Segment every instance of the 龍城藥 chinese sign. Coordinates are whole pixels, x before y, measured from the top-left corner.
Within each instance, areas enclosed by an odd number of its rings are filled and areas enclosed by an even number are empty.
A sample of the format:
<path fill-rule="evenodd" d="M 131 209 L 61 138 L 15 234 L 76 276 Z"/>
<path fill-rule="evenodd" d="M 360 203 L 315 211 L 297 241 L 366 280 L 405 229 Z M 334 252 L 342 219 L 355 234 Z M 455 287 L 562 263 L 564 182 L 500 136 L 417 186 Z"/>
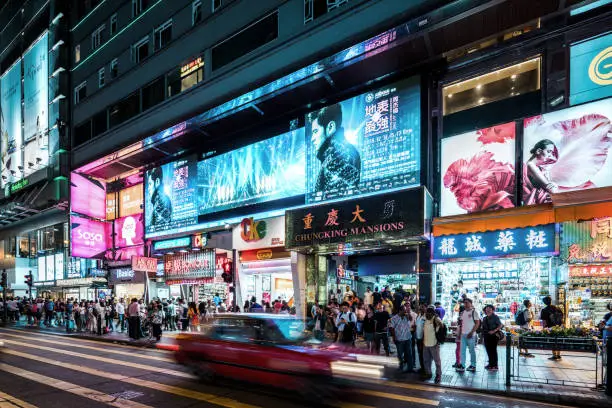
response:
<path fill-rule="evenodd" d="M 606 217 L 583 222 L 566 222 L 562 224 L 561 243 L 561 250 L 562 258 L 571 264 L 578 263 L 600 263 L 612 262 L 612 217 Z"/>
<path fill-rule="evenodd" d="M 372 240 L 393 240 L 422 237 L 426 235 L 426 201 L 431 199 L 424 187 L 400 191 L 395 193 L 310 207 L 286 212 L 286 248 L 301 248 L 321 245 L 354 242 L 362 242 Z"/>
<path fill-rule="evenodd" d="M 473 258 L 510 255 L 522 255 L 551 254 L 556 252 L 555 224 L 548 224 L 539 226 L 501 230 L 442 236 L 434 239 L 432 243 L 432 260 L 442 260 L 464 258 Z"/>

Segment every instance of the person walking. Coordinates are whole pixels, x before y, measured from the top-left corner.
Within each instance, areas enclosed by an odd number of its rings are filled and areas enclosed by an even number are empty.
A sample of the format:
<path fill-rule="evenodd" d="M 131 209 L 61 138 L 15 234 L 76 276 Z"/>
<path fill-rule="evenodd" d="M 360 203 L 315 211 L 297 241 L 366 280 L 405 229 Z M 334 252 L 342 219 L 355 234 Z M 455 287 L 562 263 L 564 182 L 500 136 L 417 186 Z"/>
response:
<path fill-rule="evenodd" d="M 127 314 L 128 318 L 128 325 L 129 337 L 136 340 L 140 339 L 140 327 L 141 323 L 140 312 L 140 306 L 137 298 L 133 298 L 128 308 Z"/>
<path fill-rule="evenodd" d="M 325 331 L 326 325 L 328 318 L 319 304 L 317 306 L 314 317 L 314 322 L 313 333 L 316 340 L 323 341 L 325 338 Z"/>
<path fill-rule="evenodd" d="M 504 336 L 501 330 L 503 326 L 499 317 L 495 312 L 495 309 L 493 305 L 487 305 L 484 310 L 486 315 L 482 321 L 482 325 L 483 339 L 488 358 L 488 365 L 484 368 L 491 371 L 498 371 L 498 356 L 497 349 L 499 340 Z"/>
<path fill-rule="evenodd" d="M 163 306 L 160 304 L 156 304 L 152 316 L 151 321 L 152 325 L 153 335 L 158 343 L 161 339 L 162 333 L 162 324 L 164 319 Z"/>
<path fill-rule="evenodd" d="M 374 313 L 375 315 L 373 304 L 368 304 L 366 314 L 363 321 L 363 331 L 364 339 L 366 343 L 368 351 L 373 354 L 375 351 L 375 344 L 374 340 L 375 334 L 375 328 L 376 322 L 374 318 Z"/>
<path fill-rule="evenodd" d="M 423 341 L 424 378 L 429 380 L 432 376 L 432 372 L 431 367 L 432 359 L 435 363 L 436 369 L 436 373 L 434 381 L 437 384 L 441 382 L 442 368 L 440 353 L 440 344 L 438 340 L 438 334 L 444 327 L 441 320 L 438 316 L 434 306 L 430 306 L 426 308 L 424 316 L 425 318 L 423 326 Z"/>
<path fill-rule="evenodd" d="M 378 303 L 378 310 L 374 313 L 375 327 L 374 346 L 376 355 L 380 354 L 381 341 L 382 342 L 386 357 L 390 355 L 390 351 L 388 333 L 388 327 L 389 321 L 391 317 L 390 315 L 382 303 Z"/>
<path fill-rule="evenodd" d="M 125 332 L 125 306 L 126 308 L 125 302 L 123 298 L 120 298 L 120 299 L 116 306 L 116 310 L 118 317 L 118 326 L 121 333 Z"/>
<path fill-rule="evenodd" d="M 342 302 L 342 312 L 337 315 L 336 321 L 336 325 L 338 328 L 338 342 L 345 344 L 354 344 L 355 336 L 357 319 L 354 312 L 350 311 L 348 302 Z"/>
<path fill-rule="evenodd" d="M 412 371 L 412 324 L 412 316 L 406 313 L 406 307 L 400 307 L 397 315 L 393 316 L 389 322 L 389 326 L 392 330 L 393 339 L 398 353 L 399 365 L 399 369 L 404 372 Z"/>
<path fill-rule="evenodd" d="M 519 325 L 522 330 L 529 331 L 531 327 L 533 320 L 533 314 L 531 310 L 532 305 L 529 299 L 525 299 L 515 318 L 515 323 Z M 519 348 L 519 355 L 527 358 L 531 358 L 536 357 L 529 352 L 527 348 Z"/>
<path fill-rule="evenodd" d="M 552 328 L 558 326 L 562 326 L 564 317 L 563 312 L 557 307 L 552 304 L 552 298 L 549 296 L 545 296 L 542 301 L 546 306 L 541 312 L 540 318 L 543 324 L 544 328 Z M 552 356 L 548 359 L 554 361 L 558 361 L 562 359 L 560 353 L 560 349 L 553 345 Z"/>
<path fill-rule="evenodd" d="M 468 348 L 470 353 L 470 365 L 467 367 L 467 371 L 474 372 L 476 371 L 476 364 L 477 364 L 475 347 L 476 345 L 476 334 L 481 324 L 480 317 L 477 311 L 474 309 L 472 300 L 468 298 L 464 298 L 464 305 L 465 309 L 461 316 L 462 323 L 461 330 L 461 360 L 460 365 L 455 369 L 459 372 L 463 372 L 466 370 L 465 366 L 466 362 L 466 355 Z"/>
<path fill-rule="evenodd" d="M 419 371 L 422 375 L 426 372 L 424 364 L 423 346 L 424 336 L 424 326 L 426 319 L 427 306 L 424 304 L 419 304 L 419 312 L 416 319 L 416 327 L 415 334 L 417 353 L 418 353 L 419 367 L 420 367 Z"/>

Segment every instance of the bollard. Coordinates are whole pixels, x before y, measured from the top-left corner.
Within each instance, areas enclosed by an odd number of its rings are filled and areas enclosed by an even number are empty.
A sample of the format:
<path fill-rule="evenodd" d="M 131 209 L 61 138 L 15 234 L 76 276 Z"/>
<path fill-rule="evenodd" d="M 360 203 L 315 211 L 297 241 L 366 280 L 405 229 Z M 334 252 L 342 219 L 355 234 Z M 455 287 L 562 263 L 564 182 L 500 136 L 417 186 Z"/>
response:
<path fill-rule="evenodd" d="M 609 341 L 610 339 L 606 343 L 606 368 L 605 379 L 606 379 L 605 383 L 606 385 L 605 394 L 612 397 L 612 341 Z"/>
<path fill-rule="evenodd" d="M 512 339 L 512 335 L 509 331 L 507 332 L 506 333 L 506 386 L 509 387 L 511 386 L 511 367 Z"/>

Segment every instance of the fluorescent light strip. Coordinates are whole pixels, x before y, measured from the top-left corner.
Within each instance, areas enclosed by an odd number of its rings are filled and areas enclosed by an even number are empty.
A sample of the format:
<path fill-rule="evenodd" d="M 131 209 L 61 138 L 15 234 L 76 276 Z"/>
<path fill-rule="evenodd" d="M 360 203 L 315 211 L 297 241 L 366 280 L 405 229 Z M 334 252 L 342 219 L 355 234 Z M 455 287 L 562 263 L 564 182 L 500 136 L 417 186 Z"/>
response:
<path fill-rule="evenodd" d="M 71 32 L 75 30 L 92 15 L 100 6 L 106 2 L 106 0 L 102 0 L 99 4 L 84 17 L 70 30 Z"/>
<path fill-rule="evenodd" d="M 98 53 L 114 40 L 114 39 L 120 35 L 137 22 L 148 13 L 164 0 L 159 0 L 143 12 L 137 17 L 129 24 L 122 29 L 116 34 L 98 48 L 91 54 L 81 61 L 78 65 L 71 69 L 71 73 L 75 71 L 91 58 Z"/>

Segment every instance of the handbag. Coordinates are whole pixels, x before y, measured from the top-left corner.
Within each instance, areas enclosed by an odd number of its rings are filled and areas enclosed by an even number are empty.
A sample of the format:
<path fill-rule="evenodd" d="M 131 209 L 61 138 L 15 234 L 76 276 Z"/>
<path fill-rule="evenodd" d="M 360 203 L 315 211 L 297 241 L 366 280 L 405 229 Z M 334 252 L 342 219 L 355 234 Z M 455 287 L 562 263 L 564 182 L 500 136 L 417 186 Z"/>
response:
<path fill-rule="evenodd" d="M 504 339 L 505 338 L 505 334 L 500 330 L 501 331 L 496 331 L 494 334 L 496 338 L 498 343 Z"/>

